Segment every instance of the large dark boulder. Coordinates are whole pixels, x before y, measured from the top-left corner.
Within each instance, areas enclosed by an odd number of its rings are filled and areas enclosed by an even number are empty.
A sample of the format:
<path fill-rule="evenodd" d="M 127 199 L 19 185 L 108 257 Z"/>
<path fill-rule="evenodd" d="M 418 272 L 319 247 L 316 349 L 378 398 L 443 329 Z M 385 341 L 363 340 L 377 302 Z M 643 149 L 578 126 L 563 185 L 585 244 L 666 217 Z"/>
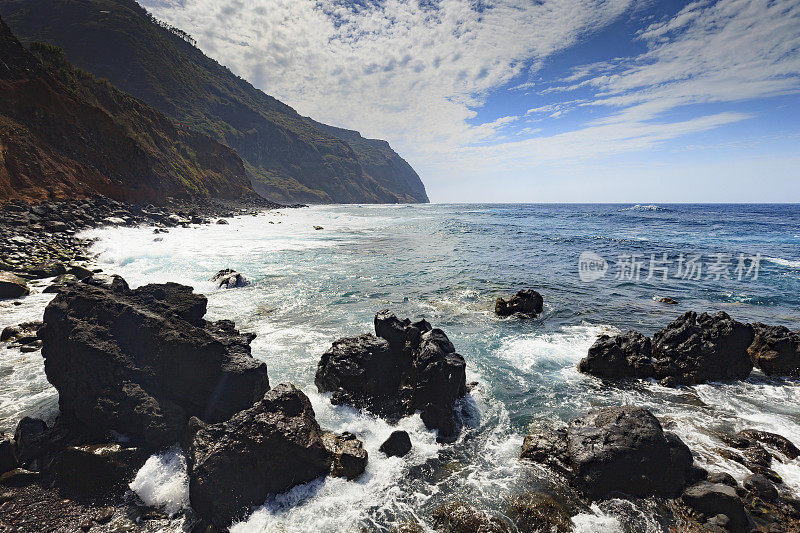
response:
<path fill-rule="evenodd" d="M 714 484 L 704 480 L 685 489 L 681 497 L 682 502 L 698 513 L 711 517 L 723 515 L 729 519 L 728 530 L 737 533 L 749 530 L 748 525 L 749 521 L 742 501 L 733 487 L 723 484 Z"/>
<path fill-rule="evenodd" d="M 177 442 L 191 415 L 211 423 L 220 422 L 257 401 L 269 388 L 266 365 L 252 358 L 249 345 L 254 335 L 239 333 L 231 321 L 208 322 L 203 319 L 207 302 L 204 296 L 192 293 L 192 288 L 172 283 L 147 285 L 131 291 L 119 276 L 104 280 L 93 276 L 85 282 L 66 286 L 47 307 L 44 314 L 44 325 L 40 330 L 47 378 L 58 391 L 62 417 L 87 428 L 99 436 L 114 432 L 127 436 L 137 446 L 154 449 Z"/>
<path fill-rule="evenodd" d="M 540 293 L 534 290 L 528 289 L 524 289 L 505 299 L 501 297 L 496 299 L 495 306 L 495 313 L 499 316 L 521 315 L 523 316 L 534 317 L 542 312 L 543 308 L 543 299 Z"/>
<path fill-rule="evenodd" d="M 800 332 L 792 331 L 782 326 L 769 326 L 756 322 L 753 326 L 755 334 L 752 344 L 748 347 L 748 353 L 754 364 L 766 374 L 773 375 L 800 377 Z"/>
<path fill-rule="evenodd" d="M 734 320 L 724 312 L 718 312 L 712 315 L 705 313 L 698 315 L 694 311 L 689 311 L 655 334 L 652 343 L 652 353 L 655 378 L 677 384 L 693 384 L 711 381 L 743 379 L 747 378 L 752 370 L 753 365 L 748 355 L 747 350 L 753 340 L 754 332 L 751 326 Z"/>
<path fill-rule="evenodd" d="M 58 478 L 60 486 L 81 494 L 109 497 L 114 493 L 122 493 L 127 489 L 127 485 L 147 459 L 148 455 L 135 448 L 126 448 L 118 444 L 101 444 L 97 445 L 89 445 L 69 446 L 56 455 L 49 467 L 49 471 Z"/>
<path fill-rule="evenodd" d="M 627 333 L 615 336 L 601 335 L 590 348 L 587 356 L 580 361 L 578 369 L 581 372 L 603 378 L 613 379 L 628 378 L 648 378 L 653 376 L 654 372 L 651 356 L 652 352 L 651 339 L 635 331 L 628 331 Z"/>
<path fill-rule="evenodd" d="M 566 430 L 550 431 L 528 436 L 523 444 L 522 457 L 549 465 L 568 477 L 573 485 L 591 497 L 599 499 L 621 494 L 637 497 L 659 496 L 674 497 L 692 478 L 692 455 L 688 448 L 677 436 L 664 432 L 658 420 L 647 410 L 629 405 L 598 410 L 573 421 Z"/>
<path fill-rule="evenodd" d="M 330 456 L 322 441 L 323 433 L 315 419 L 314 411 L 307 397 L 292 385 L 281 384 L 266 393 L 261 400 L 251 407 L 238 413 L 226 422 L 207 425 L 197 430 L 188 451 L 188 461 L 190 484 L 190 499 L 193 508 L 202 518 L 220 528 L 225 528 L 242 512 L 252 506 L 262 504 L 270 494 L 283 492 L 299 484 L 310 481 L 328 473 Z"/>
<path fill-rule="evenodd" d="M 10 272 L 0 271 L 0 299 L 18 298 L 30 294 L 30 290 L 27 285 L 27 282 L 22 278 Z"/>
<path fill-rule="evenodd" d="M 356 337 L 339 339 L 323 355 L 318 365 L 315 381 L 319 392 L 333 392 L 331 402 L 338 404 L 347 404 L 368 410 L 392 421 L 421 410 L 423 420 L 428 428 L 437 430 L 439 440 L 449 442 L 455 440 L 461 427 L 454 411 L 455 401 L 466 394 L 465 361 L 442 330 L 432 328 L 425 320 L 413 323 L 409 319 L 401 320 L 389 311 L 380 311 L 375 318 L 375 330 L 377 335 L 367 334 Z"/>

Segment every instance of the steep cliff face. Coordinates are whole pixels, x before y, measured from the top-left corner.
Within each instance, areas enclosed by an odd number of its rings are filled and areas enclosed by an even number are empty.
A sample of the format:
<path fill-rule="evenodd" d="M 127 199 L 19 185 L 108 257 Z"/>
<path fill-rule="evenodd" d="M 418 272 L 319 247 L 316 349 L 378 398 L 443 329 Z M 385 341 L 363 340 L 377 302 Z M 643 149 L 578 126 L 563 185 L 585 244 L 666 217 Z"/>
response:
<path fill-rule="evenodd" d="M 22 46 L 4 22 L 0 19 L 0 201 L 15 200 L 35 201 L 79 197 L 99 193 L 125 201 L 161 203 L 168 197 L 210 196 L 229 199 L 253 194 L 242 162 L 235 152 L 203 135 L 179 129 L 157 111 L 68 64 L 58 48 L 40 45 L 34 47 L 38 57 Z"/>
<path fill-rule="evenodd" d="M 376 142 L 337 133 L 345 131 L 315 123 L 276 99 L 265 94 L 205 55 L 191 43 L 187 36 L 158 22 L 133 0 L 0 0 L 0 13 L 24 42 L 41 41 L 62 47 L 70 61 L 151 105 L 166 115 L 235 149 L 245 162 L 255 189 L 272 200 L 287 202 L 428 202 L 424 187 L 413 169 L 384 143 L 378 148 Z"/>

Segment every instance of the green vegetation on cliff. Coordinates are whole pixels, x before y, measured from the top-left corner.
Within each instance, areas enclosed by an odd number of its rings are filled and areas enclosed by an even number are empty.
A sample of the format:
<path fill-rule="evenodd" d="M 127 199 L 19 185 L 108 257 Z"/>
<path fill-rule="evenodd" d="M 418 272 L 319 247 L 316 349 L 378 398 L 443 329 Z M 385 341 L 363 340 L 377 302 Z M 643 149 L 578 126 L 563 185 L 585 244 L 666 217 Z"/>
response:
<path fill-rule="evenodd" d="M 32 52 L 23 47 L 0 18 L 0 129 L 0 201 L 13 199 L 35 201 L 102 194 L 125 201 L 162 203 L 169 196 L 182 198 L 195 197 L 237 198 L 254 195 L 242 161 L 234 151 L 203 134 L 178 127 L 153 108 L 68 63 L 60 48 L 45 44 L 32 43 Z"/>
<path fill-rule="evenodd" d="M 418 174 L 384 142 L 364 139 L 358 133 L 322 125 L 300 115 L 290 107 L 257 89 L 197 49 L 189 35 L 156 20 L 133 0 L 0 0 L 0 13 L 24 42 L 47 42 L 62 48 L 71 62 L 151 105 L 172 119 L 210 136 L 235 149 L 243 159 L 257 191 L 273 200 L 287 202 L 427 202 L 425 190 Z"/>

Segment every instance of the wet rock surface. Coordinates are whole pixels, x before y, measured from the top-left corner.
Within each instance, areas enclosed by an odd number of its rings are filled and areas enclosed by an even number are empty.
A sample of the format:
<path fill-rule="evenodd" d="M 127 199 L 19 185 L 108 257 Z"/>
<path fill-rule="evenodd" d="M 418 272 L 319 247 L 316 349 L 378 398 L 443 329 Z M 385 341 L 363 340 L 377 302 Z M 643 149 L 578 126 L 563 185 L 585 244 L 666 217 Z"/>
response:
<path fill-rule="evenodd" d="M 360 476 L 366 468 L 368 460 L 368 454 L 363 448 L 363 443 L 354 435 L 350 433 L 337 434 L 330 432 L 325 432 L 322 436 L 322 442 L 329 454 L 330 468 L 330 475 L 334 477 L 344 477 L 351 481 Z"/>
<path fill-rule="evenodd" d="M 569 482 L 592 498 L 599 499 L 620 495 L 639 497 L 659 496 L 668 498 L 676 496 L 692 477 L 692 453 L 676 435 L 664 432 L 658 420 L 647 410 L 629 405 L 595 411 L 573 421 L 565 430 L 545 432 L 528 436 L 524 442 L 521 457 L 552 466 L 569 478 Z"/>
<path fill-rule="evenodd" d="M 507 525 L 497 518 L 489 515 L 485 512 L 480 511 L 469 505 L 461 502 L 455 502 L 439 506 L 433 513 L 433 521 L 437 531 L 444 533 L 506 533 L 510 531 Z"/>
<path fill-rule="evenodd" d="M 262 504 L 269 495 L 285 491 L 298 484 L 311 481 L 327 473 L 330 466 L 330 454 L 323 442 L 323 433 L 316 421 L 313 409 L 307 397 L 292 385 L 282 384 L 267 392 L 255 405 L 236 414 L 229 421 L 204 426 L 196 432 L 188 451 L 191 503 L 195 511 L 208 522 L 222 528 L 227 527 L 233 519 L 252 506 Z"/>
<path fill-rule="evenodd" d="M 747 379 L 754 366 L 747 351 L 754 337 L 754 330 L 750 325 L 737 322 L 724 312 L 719 312 L 712 315 L 705 313 L 698 315 L 694 311 L 689 311 L 655 334 L 651 340 L 634 331 L 612 337 L 607 335 L 601 336 L 590 349 L 588 355 L 579 364 L 578 368 L 582 372 L 604 378 L 651 378 L 659 380 L 664 386 L 688 385 L 716 381 Z"/>
<path fill-rule="evenodd" d="M 460 423 L 455 414 L 455 402 L 466 394 L 465 362 L 442 330 L 432 328 L 425 320 L 412 323 L 409 319 L 401 320 L 389 311 L 381 311 L 374 317 L 376 335 L 369 334 L 337 340 L 329 350 L 324 353 L 317 367 L 315 383 L 320 392 L 333 392 L 331 401 L 336 404 L 346 404 L 365 409 L 393 421 L 419 410 L 426 427 L 437 430 L 440 442 L 451 442 L 456 439 L 460 430 Z"/>
<path fill-rule="evenodd" d="M 239 287 L 243 287 L 249 284 L 249 281 L 241 274 L 231 269 L 227 268 L 220 271 L 210 278 L 210 280 L 216 283 L 218 288 L 223 288 L 230 289 Z"/>
<path fill-rule="evenodd" d="M 728 521 L 722 520 L 717 521 L 724 529 L 736 533 L 748 531 L 749 521 L 743 503 L 737 494 L 736 489 L 728 485 L 702 481 L 687 488 L 681 496 L 682 502 L 694 511 L 711 518 L 723 515 Z"/>
<path fill-rule="evenodd" d="M 755 333 L 754 340 L 747 350 L 754 364 L 766 374 L 783 376 L 800 377 L 800 332 L 792 331 L 783 326 L 769 326 L 756 322 L 753 326 Z"/>
<path fill-rule="evenodd" d="M 524 289 L 507 298 L 497 298 L 495 305 L 495 313 L 499 316 L 504 316 L 518 315 L 522 317 L 534 317 L 541 313 L 543 309 L 543 299 L 540 293 L 534 290 L 528 289 Z"/>
<path fill-rule="evenodd" d="M 66 286 L 46 308 L 41 332 L 47 379 L 58 389 L 61 415 L 101 437 L 112 431 L 125 436 L 134 444 L 149 449 L 157 449 L 178 441 L 189 417 L 195 415 L 208 422 L 218 422 L 253 404 L 269 388 L 266 366 L 251 357 L 249 344 L 254 335 L 239 333 L 231 321 L 208 322 L 202 319 L 206 309 L 206 297 L 192 293 L 192 288 L 172 283 L 147 285 L 131 291 L 120 277 L 109 285 L 82 283 Z"/>
<path fill-rule="evenodd" d="M 390 457 L 403 457 L 411 451 L 412 445 L 409 435 L 406 431 L 399 430 L 393 432 L 385 442 L 381 444 L 379 451 Z"/>

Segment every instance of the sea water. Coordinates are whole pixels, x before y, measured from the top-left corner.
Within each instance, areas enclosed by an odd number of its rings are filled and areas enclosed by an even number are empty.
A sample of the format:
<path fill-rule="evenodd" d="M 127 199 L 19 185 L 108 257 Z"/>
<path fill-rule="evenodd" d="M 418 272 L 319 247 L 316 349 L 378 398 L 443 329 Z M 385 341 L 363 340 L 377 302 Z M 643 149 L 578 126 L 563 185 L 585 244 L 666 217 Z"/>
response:
<path fill-rule="evenodd" d="M 103 271 L 123 275 L 131 286 L 171 281 L 188 284 L 209 297 L 208 319 L 232 318 L 240 330 L 256 333 L 252 354 L 267 364 L 271 383 L 292 382 L 309 395 L 322 428 L 355 433 L 364 443 L 370 458 L 365 474 L 355 481 L 329 478 L 302 485 L 270 499 L 234 527 L 234 531 L 383 531 L 404 527 L 431 528 L 431 512 L 442 503 L 462 500 L 499 517 L 512 495 L 549 488 L 555 482 L 546 470 L 517 461 L 524 434 L 537 427 L 559 426 L 595 407 L 633 403 L 650 409 L 691 447 L 698 463 L 714 471 L 728 471 L 741 481 L 748 471 L 718 455 L 721 433 L 751 428 L 777 432 L 800 445 L 800 382 L 752 374 L 747 381 L 670 389 L 649 381 L 611 386 L 577 372 L 576 366 L 599 334 L 634 329 L 650 335 L 686 311 L 725 311 L 738 320 L 800 327 L 800 206 L 722 205 L 438 205 L 392 206 L 348 205 L 279 210 L 231 219 L 229 224 L 173 229 L 157 236 L 150 227 L 96 229 L 85 234 L 97 239 L 92 248 Z M 416 414 L 397 424 L 411 435 L 413 451 L 405 458 L 386 458 L 377 449 L 396 427 L 345 406 L 332 406 L 312 383 L 320 355 L 338 338 L 371 331 L 374 313 L 387 307 L 401 317 L 424 318 L 446 332 L 467 363 L 467 379 L 480 384 L 458 407 L 467 427 L 456 444 L 440 446 Z M 57 394 L 46 382 L 40 355 L 1 347 L 0 358 L 0 429 L 10 431 L 22 415 L 52 417 L 57 413 Z M 176 448 L 150 459 L 130 484 L 144 502 L 172 513 L 189 504 L 184 459 Z M 647 502 L 612 500 L 588 508 L 572 520 L 576 531 L 661 531 L 665 526 Z M 544 295 L 545 311 L 536 320 L 501 319 L 493 314 L 494 298 L 532 287 Z M 18 306 L 0 303 L 0 326 L 38 318 L 51 295 L 35 294 Z M 234 268 L 252 281 L 248 287 L 218 290 L 208 279 L 221 268 Z M 589 281 L 581 280 L 579 258 L 586 251 L 606 262 L 605 276 Z M 797 498 L 800 494 L 800 461 L 773 464 Z M 676 299 L 678 306 L 657 302 L 662 295 Z M 694 256 L 695 271 L 684 268 Z M 657 273 L 649 276 L 651 259 Z"/>

